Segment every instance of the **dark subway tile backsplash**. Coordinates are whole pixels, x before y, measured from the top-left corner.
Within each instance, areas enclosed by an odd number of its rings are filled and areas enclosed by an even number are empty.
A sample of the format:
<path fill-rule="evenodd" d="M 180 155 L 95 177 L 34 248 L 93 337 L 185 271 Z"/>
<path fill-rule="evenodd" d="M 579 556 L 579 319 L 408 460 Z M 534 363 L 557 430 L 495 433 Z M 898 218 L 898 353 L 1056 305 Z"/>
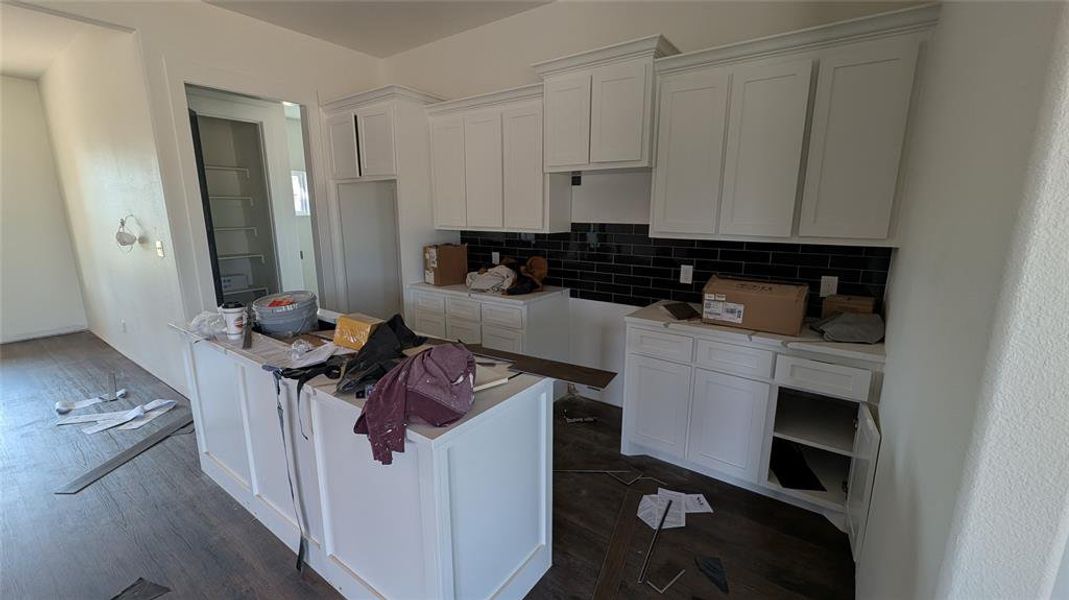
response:
<path fill-rule="evenodd" d="M 820 312 L 819 284 L 821 275 L 838 276 L 838 293 L 883 298 L 892 254 L 892 248 L 772 243 L 648 238 L 648 225 L 573 223 L 571 232 L 551 234 L 529 234 L 475 231 L 461 231 L 461 241 L 469 245 L 468 259 L 470 271 L 491 265 L 491 252 L 500 252 L 502 257 L 512 257 L 521 262 L 534 255 L 547 257 L 549 268 L 546 284 L 571 288 L 572 297 L 641 306 L 663 299 L 700 302 L 702 288 L 712 274 L 717 274 L 810 285 L 808 313 L 817 317 Z M 693 284 L 679 284 L 680 265 L 694 265 Z"/>

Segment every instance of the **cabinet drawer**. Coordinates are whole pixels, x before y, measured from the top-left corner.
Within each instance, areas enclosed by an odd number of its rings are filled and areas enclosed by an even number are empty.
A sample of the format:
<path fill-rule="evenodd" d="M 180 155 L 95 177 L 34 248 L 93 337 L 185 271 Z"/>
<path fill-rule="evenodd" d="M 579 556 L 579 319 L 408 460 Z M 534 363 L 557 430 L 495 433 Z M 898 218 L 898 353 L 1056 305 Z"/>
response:
<path fill-rule="evenodd" d="M 767 351 L 712 341 L 699 339 L 697 344 L 695 361 L 698 365 L 715 369 L 722 372 L 764 378 L 771 377 L 773 371 L 774 353 Z"/>
<path fill-rule="evenodd" d="M 780 355 L 776 361 L 775 380 L 779 383 L 788 387 L 862 401 L 868 400 L 872 373 L 866 370 L 787 356 Z"/>
<path fill-rule="evenodd" d="M 446 299 L 445 307 L 446 313 L 449 317 L 453 317 L 467 321 L 473 322 L 477 325 L 480 321 L 480 303 L 476 301 L 462 298 L 450 297 Z"/>
<path fill-rule="evenodd" d="M 524 327 L 523 316 L 523 309 L 518 307 L 500 305 L 489 303 L 484 303 L 481 308 L 482 322 L 485 324 L 496 325 L 516 329 L 521 329 Z"/>
<path fill-rule="evenodd" d="M 443 295 L 417 292 L 413 294 L 414 303 L 418 310 L 422 312 L 438 315 L 445 315 L 445 298 Z"/>
<path fill-rule="evenodd" d="M 515 353 L 522 354 L 524 345 L 522 332 L 510 329 L 484 324 L 481 329 L 482 333 L 481 345 L 487 348 L 492 349 Z"/>
<path fill-rule="evenodd" d="M 441 315 L 421 310 L 415 311 L 415 321 L 414 328 L 416 332 L 427 335 L 440 338 L 445 338 L 446 334 L 445 317 Z"/>
<path fill-rule="evenodd" d="M 629 351 L 651 355 L 663 359 L 689 363 L 692 359 L 694 341 L 693 338 L 661 332 L 635 328 L 628 331 L 627 346 Z"/>
<path fill-rule="evenodd" d="M 450 317 L 447 322 L 446 327 L 446 338 L 453 340 L 458 340 L 465 343 L 477 344 L 481 344 L 481 329 L 479 323 L 461 320 Z"/>

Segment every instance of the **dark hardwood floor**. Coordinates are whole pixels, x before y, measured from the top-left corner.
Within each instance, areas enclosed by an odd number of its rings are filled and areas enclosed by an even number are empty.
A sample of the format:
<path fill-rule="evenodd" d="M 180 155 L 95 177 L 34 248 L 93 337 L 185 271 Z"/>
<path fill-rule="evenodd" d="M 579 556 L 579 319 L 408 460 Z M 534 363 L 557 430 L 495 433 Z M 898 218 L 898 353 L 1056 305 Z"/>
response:
<path fill-rule="evenodd" d="M 88 437 L 75 426 L 55 427 L 54 401 L 82 399 L 103 392 L 109 370 L 120 372 L 120 385 L 131 390 L 130 398 L 112 410 L 159 398 L 185 399 L 88 332 L 0 346 L 0 599 L 108 599 L 141 576 L 174 590 L 164 598 L 339 598 L 336 592 L 314 574 L 302 576 L 293 569 L 293 554 L 199 470 L 194 435 L 174 435 L 78 494 L 55 496 L 52 489 L 93 467 L 179 415 L 171 413 L 136 431 L 107 431 Z M 620 409 L 590 401 L 565 401 L 556 406 L 554 461 L 557 468 L 637 469 L 665 481 L 672 490 L 706 494 L 716 513 L 688 516 L 687 528 L 664 531 L 658 543 L 651 570 L 668 561 L 686 569 L 686 573 L 664 597 L 713 599 L 724 596 L 693 566 L 696 555 L 718 556 L 724 563 L 733 598 L 852 598 L 853 568 L 846 537 L 821 517 L 646 457 L 624 457 L 618 454 Z M 605 475 L 559 474 L 554 477 L 554 566 L 531 593 L 530 598 L 591 598 L 626 487 Z M 661 597 L 653 589 L 635 583 L 652 530 L 638 522 L 628 549 L 619 598 Z M 591 415 L 600 419 L 594 424 L 566 424 L 560 414 L 566 408 L 570 416 Z"/>

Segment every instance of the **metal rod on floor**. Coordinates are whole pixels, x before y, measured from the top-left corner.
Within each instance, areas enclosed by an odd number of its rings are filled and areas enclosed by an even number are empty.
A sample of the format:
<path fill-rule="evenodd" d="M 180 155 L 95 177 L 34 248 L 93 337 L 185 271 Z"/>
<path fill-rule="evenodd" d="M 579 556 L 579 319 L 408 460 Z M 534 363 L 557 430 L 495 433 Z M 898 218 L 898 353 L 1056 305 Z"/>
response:
<path fill-rule="evenodd" d="M 657 528 L 654 532 L 648 547 L 643 561 L 638 580 L 639 584 L 644 583 L 646 579 L 646 574 L 652 553 L 657 540 L 662 529 L 668 513 L 672 505 L 673 501 L 668 499 L 668 501 Z"/>

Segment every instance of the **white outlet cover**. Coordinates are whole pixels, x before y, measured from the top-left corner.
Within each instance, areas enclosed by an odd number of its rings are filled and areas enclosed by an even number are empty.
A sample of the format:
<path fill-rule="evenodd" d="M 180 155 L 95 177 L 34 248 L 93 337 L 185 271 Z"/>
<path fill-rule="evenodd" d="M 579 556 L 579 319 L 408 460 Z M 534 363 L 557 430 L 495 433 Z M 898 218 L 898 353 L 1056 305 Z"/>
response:
<path fill-rule="evenodd" d="M 821 297 L 825 297 L 837 294 L 838 276 L 821 276 L 820 295 Z"/>
<path fill-rule="evenodd" d="M 161 240 L 157 240 L 155 244 L 156 254 L 162 259 L 165 255 L 163 244 Z"/>
<path fill-rule="evenodd" d="M 491 257 L 492 263 L 496 265 L 500 263 L 500 253 L 496 251 L 495 251 L 491 253 Z"/>
<path fill-rule="evenodd" d="M 688 284 L 693 282 L 693 265 L 681 265 L 680 274 L 680 283 Z"/>

